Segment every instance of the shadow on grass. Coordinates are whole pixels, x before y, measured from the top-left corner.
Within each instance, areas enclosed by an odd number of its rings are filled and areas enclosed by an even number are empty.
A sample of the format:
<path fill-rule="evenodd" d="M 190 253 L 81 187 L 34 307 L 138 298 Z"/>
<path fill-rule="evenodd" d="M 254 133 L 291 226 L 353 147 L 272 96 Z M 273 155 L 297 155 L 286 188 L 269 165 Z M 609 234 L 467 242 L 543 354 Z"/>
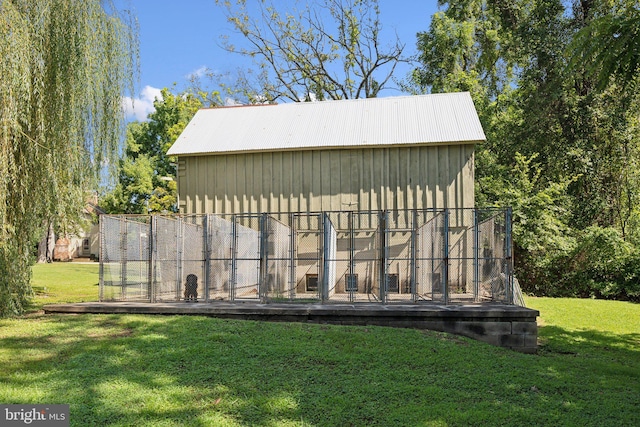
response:
<path fill-rule="evenodd" d="M 640 333 L 624 334 L 613 334 L 595 330 L 568 330 L 555 326 L 543 326 L 539 328 L 540 351 L 544 352 L 550 352 L 574 354 L 597 351 L 607 351 L 615 349 L 616 351 L 636 358 L 640 357 Z"/>
<path fill-rule="evenodd" d="M 263 389 L 264 371 L 250 346 L 242 345 L 246 340 L 233 333 L 233 328 L 220 331 L 211 330 L 210 319 L 160 317 L 147 321 L 128 316 L 62 316 L 33 318 L 28 320 L 46 323 L 46 327 L 25 336 L 0 338 L 0 348 L 17 355 L 5 366 L 0 376 L 6 388 L 1 387 L 0 400 L 18 403 L 71 403 L 71 425 L 190 425 L 194 426 L 235 425 L 235 418 L 253 423 L 257 420 L 278 418 L 301 420 L 301 414 L 288 402 L 294 400 L 286 394 L 269 393 L 269 397 L 259 397 L 257 391 Z M 231 361 L 227 349 L 237 347 Z M 12 396 L 10 391 L 24 391 Z"/>
<path fill-rule="evenodd" d="M 13 336 L 0 335 L 0 347 L 14 356 L 0 373 L 0 401 L 19 403 L 71 403 L 71 425 L 188 425 L 192 426 L 257 425 L 360 426 L 477 425 L 640 425 L 636 404 L 640 401 L 638 335 L 612 336 L 593 331 L 572 332 L 548 325 L 539 329 L 544 342 L 538 355 L 524 355 L 459 337 L 433 332 L 370 327 L 349 327 L 225 320 L 200 317 L 158 316 L 81 315 L 77 316 L 44 316 L 28 320 L 27 329 Z"/>

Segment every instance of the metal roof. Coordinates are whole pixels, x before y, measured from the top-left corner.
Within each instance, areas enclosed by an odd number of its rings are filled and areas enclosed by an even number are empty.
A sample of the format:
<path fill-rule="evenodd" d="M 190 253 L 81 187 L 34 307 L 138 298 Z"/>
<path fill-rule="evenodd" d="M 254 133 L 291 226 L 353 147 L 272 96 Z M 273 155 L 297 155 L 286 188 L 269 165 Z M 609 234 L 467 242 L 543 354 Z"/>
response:
<path fill-rule="evenodd" d="M 220 154 L 247 152 L 386 146 L 475 143 L 486 139 L 469 92 L 456 93 L 330 101 L 280 104 L 272 105 L 212 108 L 199 110 L 169 150 L 167 155 L 187 155 Z"/>

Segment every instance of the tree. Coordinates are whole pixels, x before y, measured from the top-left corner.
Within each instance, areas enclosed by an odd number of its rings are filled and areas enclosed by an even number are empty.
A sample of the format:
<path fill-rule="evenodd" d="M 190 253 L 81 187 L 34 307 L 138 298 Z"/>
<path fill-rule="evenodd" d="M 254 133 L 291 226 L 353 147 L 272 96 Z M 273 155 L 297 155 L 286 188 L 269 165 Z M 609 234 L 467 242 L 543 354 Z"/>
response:
<path fill-rule="evenodd" d="M 572 51 L 571 66 L 572 70 L 583 71 L 595 80 L 597 90 L 602 91 L 609 85 L 612 79 L 625 88 L 632 84 L 640 71 L 640 10 L 637 2 L 632 2 L 618 11 L 610 11 L 606 14 L 594 18 L 576 34 L 570 47 Z"/>
<path fill-rule="evenodd" d="M 405 47 L 397 38 L 386 48 L 380 39 L 381 25 L 377 0 L 327 0 L 320 4 L 306 5 L 300 10 L 294 8 L 282 11 L 273 3 L 262 0 L 252 3 L 253 8 L 248 7 L 246 0 L 227 1 L 215 0 L 225 11 L 229 21 L 244 37 L 248 44 L 246 48 L 238 48 L 226 40 L 225 47 L 232 52 L 236 52 L 257 59 L 258 74 L 242 73 L 238 85 L 250 102 L 272 102 L 278 99 L 288 99 L 294 101 L 375 97 L 390 81 L 399 62 L 404 61 L 402 54 Z"/>
<path fill-rule="evenodd" d="M 565 2 L 561 0 L 517 0 L 511 1 L 459 0 L 454 2 L 440 1 L 441 11 L 435 15 L 428 32 L 419 35 L 418 42 L 420 65 L 411 75 L 415 92 L 465 90 L 471 91 L 488 139 L 476 149 L 476 175 L 478 203 L 514 206 L 514 241 L 519 251 L 515 266 L 525 285 L 534 289 L 553 289 L 559 282 L 571 289 L 580 289 L 562 277 L 567 273 L 560 268 L 549 274 L 551 265 L 569 265 L 561 258 L 572 251 L 572 247 L 593 247 L 582 243 L 591 234 L 584 231 L 592 227 L 615 228 L 624 239 L 637 239 L 640 222 L 640 176 L 636 167 L 640 163 L 639 102 L 637 92 L 626 85 L 626 70 L 633 70 L 637 49 L 622 55 L 627 65 L 607 76 L 605 86 L 596 90 L 596 74 L 590 72 L 591 62 L 587 61 L 572 68 L 568 66 L 584 33 L 594 35 L 601 18 L 610 16 L 632 28 L 634 19 L 621 13 L 636 2 L 630 0 Z M 629 39 L 617 30 L 616 41 L 630 47 Z M 589 55 L 601 52 L 601 47 L 588 46 Z M 614 55 L 623 51 L 612 47 Z M 638 77 L 631 77 L 632 85 Z"/>
<path fill-rule="evenodd" d="M 53 217 L 62 222 L 70 220 L 83 204 L 86 191 L 105 164 L 113 163 L 121 137 L 123 115 L 121 105 L 123 90 L 132 88 L 137 55 L 137 36 L 135 24 L 129 15 L 117 11 L 111 2 L 96 0 L 3 0 L 0 4 L 0 143 L 0 316 L 23 312 L 30 295 L 30 266 L 35 246 Z"/>
<path fill-rule="evenodd" d="M 418 59 L 421 65 L 413 71 L 410 81 L 414 85 L 413 92 L 443 92 L 459 90 L 470 91 L 474 93 L 487 92 L 483 96 L 496 96 L 513 82 L 514 72 L 517 62 L 518 49 L 513 32 L 515 24 L 516 7 L 509 2 L 488 2 L 476 0 L 453 2 L 438 1 L 439 6 L 449 5 L 446 10 L 438 12 L 432 16 L 429 32 L 420 32 L 417 37 Z"/>
<path fill-rule="evenodd" d="M 175 158 L 171 158 L 165 154 L 196 112 L 204 106 L 211 107 L 222 104 L 218 92 L 193 94 L 188 92 L 175 95 L 165 87 L 161 92 L 161 98 L 154 101 L 155 110 L 148 115 L 148 121 L 130 123 L 127 127 L 125 149 L 122 157 L 118 162 L 118 181 L 115 187 L 102 197 L 101 206 L 107 213 L 145 214 L 151 212 L 174 211 L 177 203 L 177 190 L 175 178 Z"/>

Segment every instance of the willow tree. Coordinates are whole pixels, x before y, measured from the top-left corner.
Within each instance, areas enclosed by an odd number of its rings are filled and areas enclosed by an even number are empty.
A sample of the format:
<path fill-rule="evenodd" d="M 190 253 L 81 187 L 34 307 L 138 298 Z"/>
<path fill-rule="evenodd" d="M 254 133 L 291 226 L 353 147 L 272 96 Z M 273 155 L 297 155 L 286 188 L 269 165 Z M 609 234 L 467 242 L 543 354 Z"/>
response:
<path fill-rule="evenodd" d="M 54 217 L 65 220 L 82 206 L 84 195 L 105 165 L 114 164 L 123 129 L 122 95 L 125 89 L 132 89 L 134 72 L 137 68 L 137 30 L 130 15 L 118 11 L 110 1 L 92 0 L 0 0 L 0 143 L 0 317 L 23 311 L 31 293 L 30 270 L 34 248 L 48 220 Z"/>

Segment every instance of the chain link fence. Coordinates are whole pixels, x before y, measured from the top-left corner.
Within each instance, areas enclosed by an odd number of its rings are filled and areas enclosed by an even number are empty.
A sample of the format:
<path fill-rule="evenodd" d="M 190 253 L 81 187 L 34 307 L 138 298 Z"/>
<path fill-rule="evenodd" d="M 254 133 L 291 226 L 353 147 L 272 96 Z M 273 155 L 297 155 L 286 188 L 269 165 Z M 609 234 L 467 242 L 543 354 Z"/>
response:
<path fill-rule="evenodd" d="M 187 276 L 197 279 L 196 301 L 314 302 L 358 302 L 403 303 L 435 302 L 440 304 L 495 302 L 514 304 L 513 263 L 511 253 L 511 223 L 510 210 L 459 209 L 455 210 L 420 210 L 275 214 L 262 214 L 153 216 L 101 215 L 100 296 L 101 301 L 169 301 L 194 300 L 193 295 L 187 295 Z"/>
<path fill-rule="evenodd" d="M 101 258 L 109 262 L 100 262 L 100 278 L 99 295 L 101 300 L 149 300 L 151 294 L 150 255 L 151 217 L 120 216 L 120 217 L 104 216 L 100 218 L 101 240 Z"/>

